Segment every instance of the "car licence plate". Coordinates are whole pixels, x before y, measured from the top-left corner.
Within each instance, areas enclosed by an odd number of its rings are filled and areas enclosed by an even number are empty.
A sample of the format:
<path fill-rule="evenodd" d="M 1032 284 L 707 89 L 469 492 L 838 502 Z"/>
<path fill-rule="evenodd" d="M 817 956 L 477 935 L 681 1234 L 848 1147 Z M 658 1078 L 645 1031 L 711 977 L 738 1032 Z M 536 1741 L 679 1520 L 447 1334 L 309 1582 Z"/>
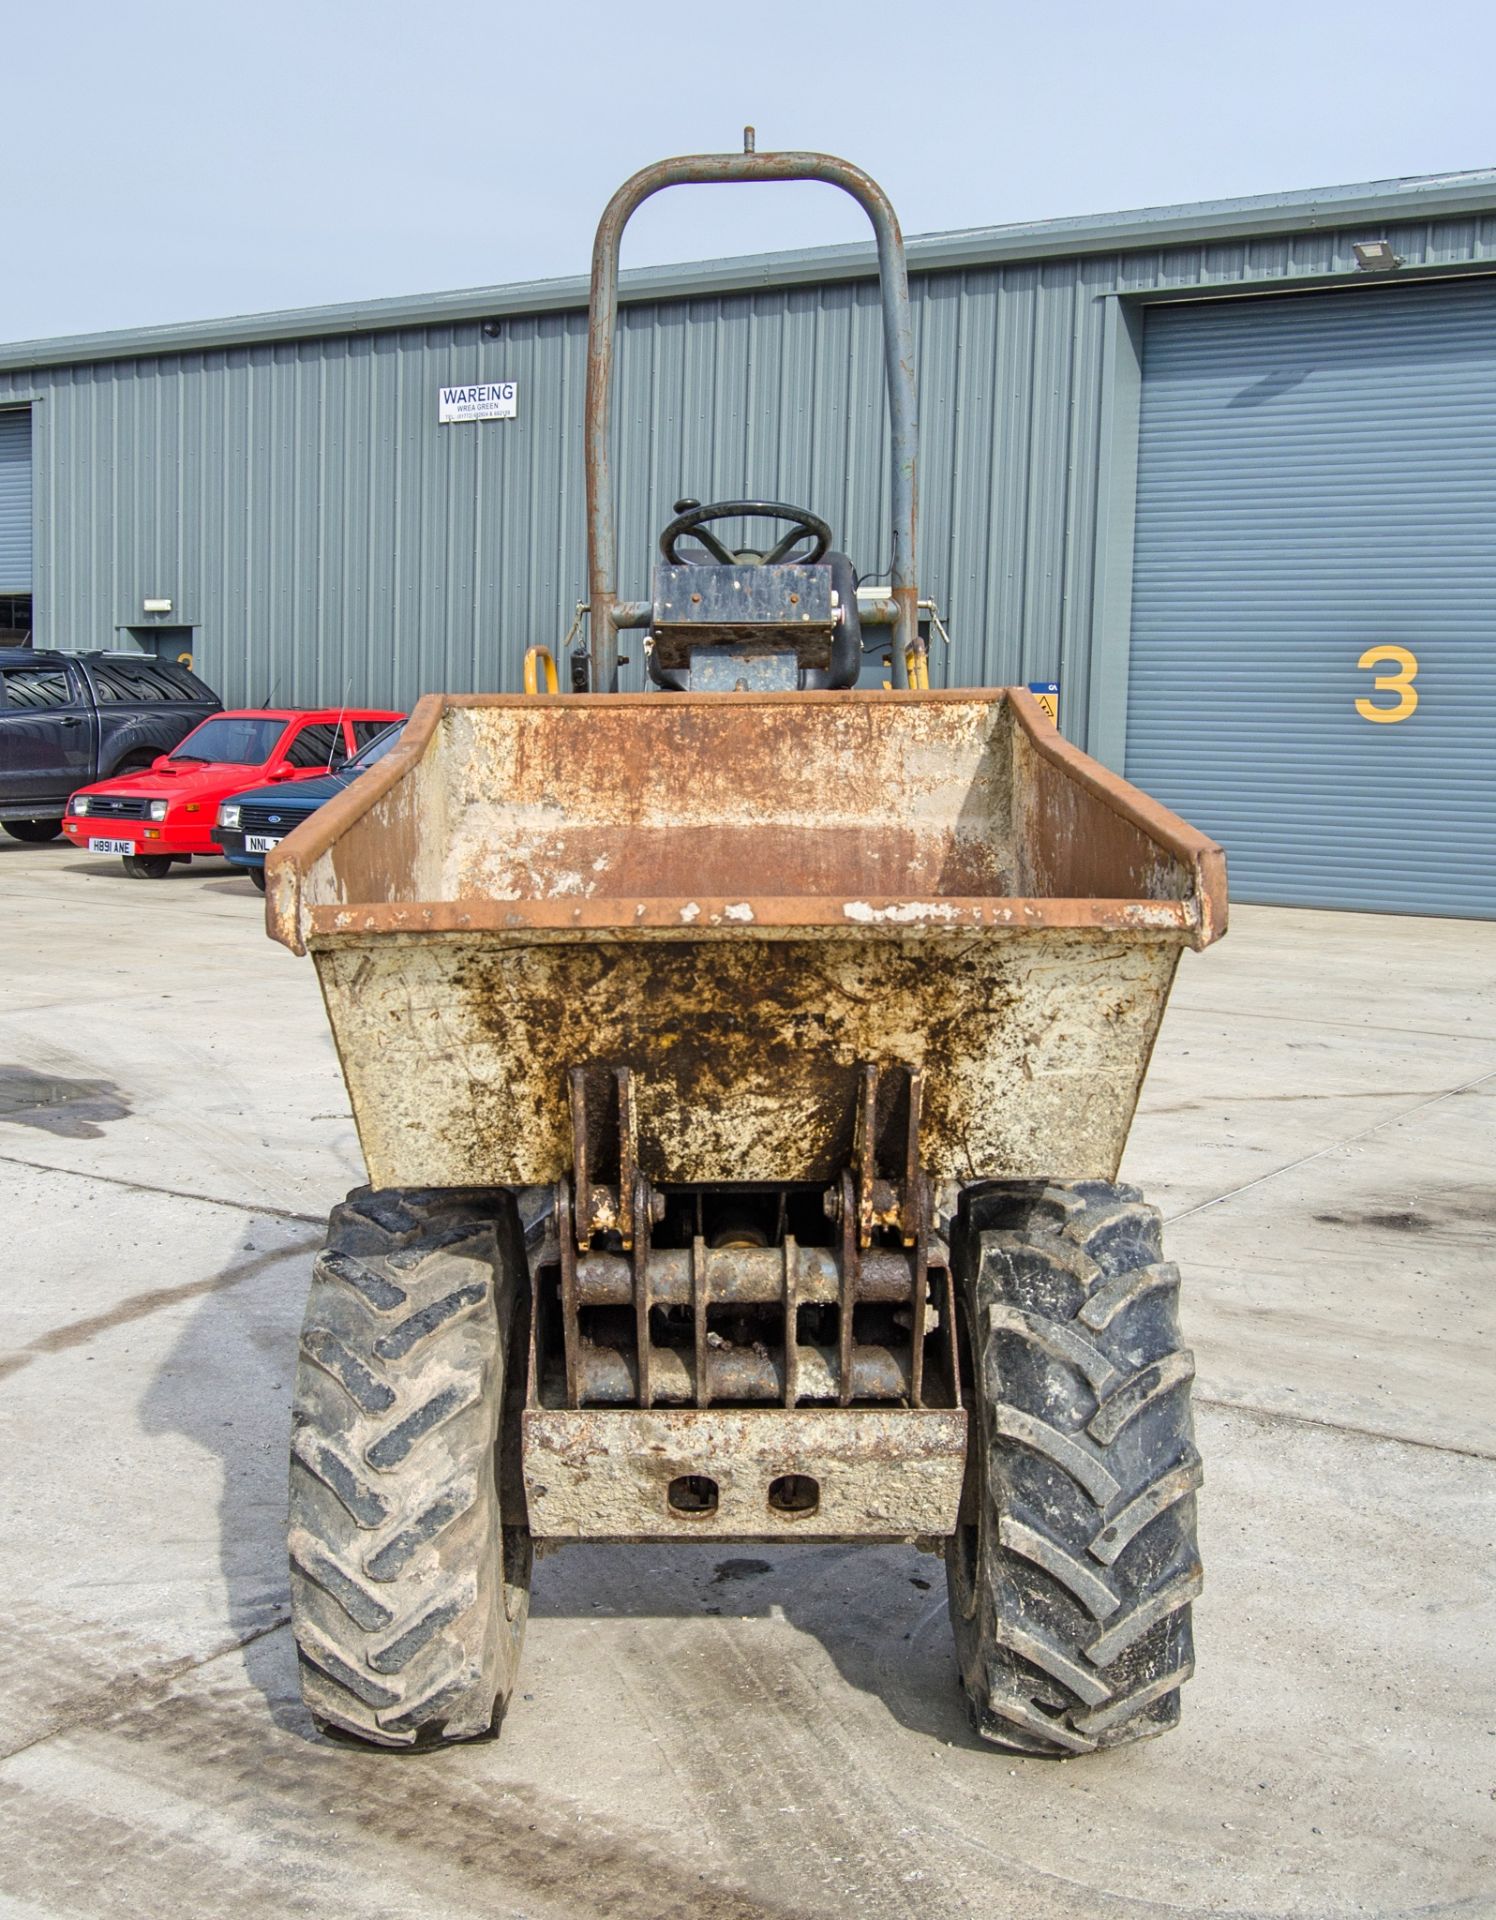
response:
<path fill-rule="evenodd" d="M 262 853 L 270 851 L 279 844 L 279 836 L 272 836 L 260 834 L 247 834 L 245 838 L 245 851 L 252 853 L 258 852 Z"/>
<path fill-rule="evenodd" d="M 126 839 L 98 838 L 90 837 L 87 843 L 88 850 L 95 853 L 116 854 L 129 856 L 137 853 L 139 849 L 134 841 Z"/>

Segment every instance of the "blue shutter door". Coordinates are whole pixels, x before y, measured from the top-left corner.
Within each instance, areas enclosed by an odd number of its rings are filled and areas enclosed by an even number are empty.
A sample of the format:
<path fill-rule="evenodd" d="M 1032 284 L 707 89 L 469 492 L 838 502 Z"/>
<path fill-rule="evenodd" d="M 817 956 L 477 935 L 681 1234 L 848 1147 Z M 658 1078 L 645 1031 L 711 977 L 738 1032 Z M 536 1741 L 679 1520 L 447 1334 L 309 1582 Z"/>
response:
<path fill-rule="evenodd" d="M 1473 916 L 1496 916 L 1496 280 L 1481 278 L 1153 308 L 1145 321 L 1126 775 L 1227 846 L 1233 896 L 1246 901 Z M 1357 701 L 1403 718 L 1368 719 Z"/>
<path fill-rule="evenodd" d="M 30 593 L 32 585 L 32 523 L 31 422 L 29 408 L 0 410 L 0 595 Z"/>

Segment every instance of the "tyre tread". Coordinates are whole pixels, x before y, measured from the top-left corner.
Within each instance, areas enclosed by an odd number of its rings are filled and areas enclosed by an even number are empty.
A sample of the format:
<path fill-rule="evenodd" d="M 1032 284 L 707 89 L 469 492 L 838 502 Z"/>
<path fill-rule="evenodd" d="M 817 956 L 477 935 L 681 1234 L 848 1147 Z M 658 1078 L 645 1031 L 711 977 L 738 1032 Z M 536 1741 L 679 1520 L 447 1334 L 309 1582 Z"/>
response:
<path fill-rule="evenodd" d="M 1178 1721 L 1179 1688 L 1194 1670 L 1190 1611 L 1202 1581 L 1195 1536 L 1195 1495 L 1203 1480 L 1188 1405 L 1195 1360 L 1177 1334 L 1178 1271 L 1162 1257 L 1160 1218 L 1134 1188 L 1088 1182 L 969 1195 L 956 1241 L 971 1350 L 973 1459 L 963 1526 L 946 1553 L 962 1675 L 974 1723 L 985 1738 L 1018 1751 L 1055 1755 L 1088 1751 L 1159 1733 Z"/>
<path fill-rule="evenodd" d="M 529 1535 L 506 1557 L 503 1538 L 522 1517 L 500 1512 L 499 1448 L 511 1444 L 504 1419 L 510 1343 L 526 1281 L 523 1251 L 511 1200 L 505 1194 L 359 1191 L 332 1211 L 326 1247 L 317 1258 L 301 1341 L 292 1444 L 290 1555 L 294 1630 L 301 1659 L 304 1702 L 323 1729 L 378 1745 L 405 1747 L 490 1733 L 509 1696 L 528 1607 Z"/>

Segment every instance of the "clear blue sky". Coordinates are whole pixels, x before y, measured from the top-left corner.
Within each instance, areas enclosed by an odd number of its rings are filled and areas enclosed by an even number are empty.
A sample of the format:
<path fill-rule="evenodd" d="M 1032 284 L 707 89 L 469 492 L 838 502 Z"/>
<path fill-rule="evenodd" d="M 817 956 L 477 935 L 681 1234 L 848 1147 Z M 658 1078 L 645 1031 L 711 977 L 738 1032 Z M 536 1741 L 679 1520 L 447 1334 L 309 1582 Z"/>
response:
<path fill-rule="evenodd" d="M 633 169 L 670 152 L 736 148 L 744 121 L 757 124 L 760 147 L 812 146 L 846 154 L 883 181 L 911 233 L 1495 165 L 1496 8 L 1441 0 L 1261 0 L 1249 7 L 1185 0 L 969 5 L 942 0 L 709 5 L 705 0 L 531 0 L 525 5 L 297 4 L 58 4 L 21 6 L 7 21 L 0 338 L 10 339 L 495 283 L 584 271 L 596 217 L 612 188 Z M 829 188 L 682 189 L 650 204 L 630 229 L 624 264 L 654 263 L 858 238 L 860 215 Z"/>

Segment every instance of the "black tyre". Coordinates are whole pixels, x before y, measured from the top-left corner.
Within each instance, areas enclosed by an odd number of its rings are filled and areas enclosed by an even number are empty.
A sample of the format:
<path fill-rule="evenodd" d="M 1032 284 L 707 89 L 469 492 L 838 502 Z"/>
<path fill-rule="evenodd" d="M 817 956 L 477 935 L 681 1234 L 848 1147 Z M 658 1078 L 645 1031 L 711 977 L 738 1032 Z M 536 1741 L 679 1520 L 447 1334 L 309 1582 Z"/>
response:
<path fill-rule="evenodd" d="M 1134 1188 L 1082 1182 L 1067 1186 L 979 1190 L 966 1199 L 957 1242 L 971 1436 L 959 1529 L 947 1544 L 947 1577 L 962 1682 L 978 1733 L 1001 1747 L 1032 1754 L 1069 1755 L 1148 1737 L 1178 1723 L 1180 1687 L 1193 1670 L 1190 1604 L 1201 1588 L 1194 1496 L 1202 1481 L 1189 1404 L 1194 1358 L 1180 1346 L 1177 1318 L 1178 1271 L 1162 1261 L 1160 1218 Z"/>
<path fill-rule="evenodd" d="M 301 1340 L 293 1420 L 289 1545 L 293 1626 L 300 1657 L 303 1700 L 322 1728 L 392 1748 L 482 1737 L 494 1730 L 510 1693 L 528 1611 L 531 1547 L 525 1524 L 518 1433 L 528 1289 L 523 1247 L 513 1203 L 506 1194 L 359 1190 L 333 1212 L 314 1274 Z"/>
<path fill-rule="evenodd" d="M 266 878 L 264 868 L 261 866 L 245 869 L 254 886 L 260 893 L 264 894 L 266 890 Z"/>
<path fill-rule="evenodd" d="M 56 819 L 9 820 L 2 823 L 5 832 L 15 840 L 27 843 L 45 843 L 58 838 L 62 831 L 62 820 Z"/>
<path fill-rule="evenodd" d="M 161 879 L 170 873 L 173 863 L 171 857 L 156 855 L 123 856 L 122 863 L 125 873 L 130 877 L 138 878 Z"/>

